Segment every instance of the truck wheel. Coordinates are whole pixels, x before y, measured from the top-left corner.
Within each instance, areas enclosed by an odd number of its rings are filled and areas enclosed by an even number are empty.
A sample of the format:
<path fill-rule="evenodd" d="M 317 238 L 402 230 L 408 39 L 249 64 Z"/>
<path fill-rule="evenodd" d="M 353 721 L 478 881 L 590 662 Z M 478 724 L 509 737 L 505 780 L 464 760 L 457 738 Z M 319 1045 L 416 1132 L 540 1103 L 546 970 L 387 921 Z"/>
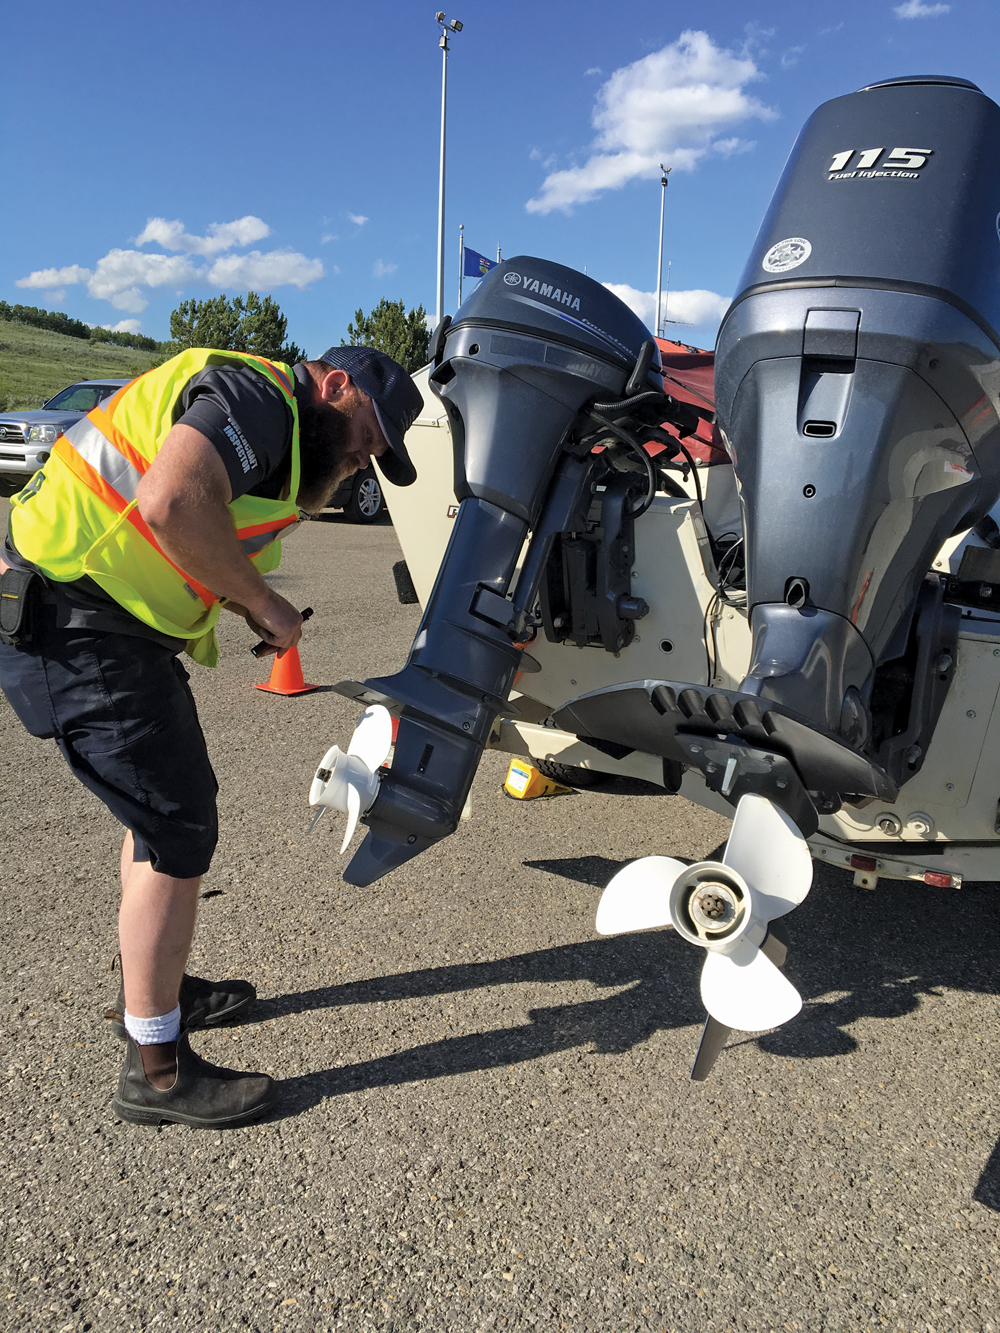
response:
<path fill-rule="evenodd" d="M 543 776 L 567 786 L 585 788 L 597 785 L 606 775 L 600 772 L 576 766 L 571 766 L 548 760 L 532 759 L 531 762 Z"/>
<path fill-rule="evenodd" d="M 378 520 L 385 510 L 383 493 L 378 479 L 373 471 L 366 470 L 355 477 L 350 499 L 344 510 L 351 522 L 363 524 L 371 524 Z"/>

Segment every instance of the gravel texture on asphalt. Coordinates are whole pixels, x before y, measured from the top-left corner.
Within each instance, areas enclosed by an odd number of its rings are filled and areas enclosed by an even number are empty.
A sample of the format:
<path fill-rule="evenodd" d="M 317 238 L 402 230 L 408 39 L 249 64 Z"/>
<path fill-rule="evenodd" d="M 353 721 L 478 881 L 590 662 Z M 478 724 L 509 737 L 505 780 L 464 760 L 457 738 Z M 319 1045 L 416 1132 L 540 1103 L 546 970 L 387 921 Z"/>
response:
<path fill-rule="evenodd" d="M 868 893 L 822 866 L 808 901 L 789 918 L 789 976 L 806 997 L 803 1013 L 783 1030 L 756 1038 L 735 1034 L 707 1084 L 687 1081 L 699 1033 L 698 954 L 668 931 L 604 940 L 592 928 L 601 886 L 629 859 L 655 852 L 700 859 L 724 843 L 729 822 L 686 802 L 624 784 L 523 804 L 503 796 L 504 756 L 487 754 L 473 789 L 473 818 L 452 837 L 366 891 L 341 882 L 340 819 L 331 813 L 307 839 L 309 779 L 326 747 L 349 740 L 359 709 L 331 692 L 281 699 L 252 689 L 268 670 L 249 656 L 250 631 L 225 616 L 220 669 L 190 671 L 221 785 L 222 840 L 204 894 L 192 972 L 253 979 L 261 997 L 248 1022 L 193 1038 L 209 1059 L 235 1068 L 267 1070 L 281 1080 L 279 1107 L 262 1123 L 224 1133 L 124 1125 L 110 1111 L 122 1051 L 100 1014 L 113 999 L 118 825 L 70 776 L 54 746 L 27 737 L 0 695 L 4 840 L 2 923 L 3 1172 L 0 1176 L 0 1328 L 36 1333 L 128 1330 L 427 1333 L 543 1329 L 606 1333 L 646 1330 L 1000 1331 L 1000 1177 L 997 1006 L 1000 929 L 996 885 L 968 885 L 958 894 L 884 882 Z M 301 647 L 306 679 L 324 683 L 396 670 L 405 662 L 420 610 L 397 605 L 390 568 L 399 551 L 391 526 L 353 527 L 340 520 L 310 524 L 290 541 L 274 584 L 295 603 L 316 608 Z"/>

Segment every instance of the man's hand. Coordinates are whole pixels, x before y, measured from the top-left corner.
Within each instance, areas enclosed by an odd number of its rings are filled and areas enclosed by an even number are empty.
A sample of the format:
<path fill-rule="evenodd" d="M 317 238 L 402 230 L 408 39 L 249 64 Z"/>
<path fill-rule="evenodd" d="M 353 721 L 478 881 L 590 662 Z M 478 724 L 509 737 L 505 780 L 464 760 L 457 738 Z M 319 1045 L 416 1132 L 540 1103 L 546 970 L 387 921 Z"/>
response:
<path fill-rule="evenodd" d="M 266 601 L 250 610 L 245 607 L 240 608 L 247 623 L 259 638 L 274 646 L 279 657 L 298 644 L 301 637 L 302 617 L 298 610 L 284 598 L 269 589 Z"/>

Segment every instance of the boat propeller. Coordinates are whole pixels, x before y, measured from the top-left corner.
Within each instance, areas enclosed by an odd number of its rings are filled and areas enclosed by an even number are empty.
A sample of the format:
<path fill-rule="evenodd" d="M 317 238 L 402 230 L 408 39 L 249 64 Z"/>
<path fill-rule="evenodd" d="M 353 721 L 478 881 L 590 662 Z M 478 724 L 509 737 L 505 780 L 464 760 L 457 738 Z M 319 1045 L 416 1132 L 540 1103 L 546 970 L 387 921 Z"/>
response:
<path fill-rule="evenodd" d="M 601 897 L 596 920 L 597 932 L 610 935 L 671 925 L 685 939 L 707 951 L 701 975 L 701 994 L 708 1016 L 690 1077 L 699 1081 L 707 1077 L 731 1030 L 760 1031 L 783 1025 L 801 1011 L 802 997 L 780 971 L 788 950 L 782 928 L 771 924 L 804 901 L 812 882 L 812 860 L 806 840 L 788 815 L 764 797 L 748 793 L 740 799 L 722 860 L 685 864 L 672 858 L 653 856 L 634 861 L 613 877 Z"/>
<path fill-rule="evenodd" d="M 372 807 L 382 782 L 379 770 L 387 758 L 392 745 L 392 717 L 383 705 L 373 705 L 363 713 L 355 729 L 346 754 L 335 745 L 324 755 L 310 788 L 309 804 L 319 808 L 310 827 L 310 833 L 328 807 L 347 814 L 347 825 L 340 852 L 345 852 L 355 832 L 359 818 Z"/>

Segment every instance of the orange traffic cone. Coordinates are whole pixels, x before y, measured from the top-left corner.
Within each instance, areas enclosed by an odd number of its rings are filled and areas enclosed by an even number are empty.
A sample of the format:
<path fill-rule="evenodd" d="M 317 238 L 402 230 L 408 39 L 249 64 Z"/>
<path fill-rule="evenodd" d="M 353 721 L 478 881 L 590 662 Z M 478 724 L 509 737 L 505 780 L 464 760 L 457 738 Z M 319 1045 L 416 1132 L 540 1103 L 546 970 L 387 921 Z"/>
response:
<path fill-rule="evenodd" d="M 282 656 L 276 656 L 269 680 L 266 684 L 258 683 L 255 688 L 286 696 L 296 695 L 317 690 L 320 686 L 305 682 L 297 647 L 292 647 Z"/>

